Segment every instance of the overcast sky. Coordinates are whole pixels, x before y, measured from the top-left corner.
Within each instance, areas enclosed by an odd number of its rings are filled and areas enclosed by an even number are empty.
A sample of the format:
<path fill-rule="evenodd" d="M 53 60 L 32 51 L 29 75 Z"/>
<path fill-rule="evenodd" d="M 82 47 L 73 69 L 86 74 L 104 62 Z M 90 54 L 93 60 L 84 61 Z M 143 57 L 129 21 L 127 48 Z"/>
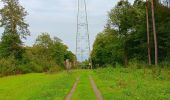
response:
<path fill-rule="evenodd" d="M 56 36 L 63 40 L 64 43 L 68 46 L 71 51 L 75 52 L 76 29 L 76 25 L 77 5 L 77 0 L 20 0 L 21 5 L 23 5 L 28 12 L 29 14 L 26 18 L 27 24 L 28 22 L 30 26 L 29 28 L 31 32 L 31 36 L 26 39 L 25 44 L 30 46 L 34 43 L 37 36 L 43 32 L 49 32 L 52 37 Z M 120 0 L 86 0 L 87 4 L 88 18 L 89 22 L 90 40 L 92 45 L 94 41 L 97 34 L 98 33 L 102 31 L 107 21 L 107 14 L 110 9 Z M 128 0 L 132 2 L 134 0 Z"/>

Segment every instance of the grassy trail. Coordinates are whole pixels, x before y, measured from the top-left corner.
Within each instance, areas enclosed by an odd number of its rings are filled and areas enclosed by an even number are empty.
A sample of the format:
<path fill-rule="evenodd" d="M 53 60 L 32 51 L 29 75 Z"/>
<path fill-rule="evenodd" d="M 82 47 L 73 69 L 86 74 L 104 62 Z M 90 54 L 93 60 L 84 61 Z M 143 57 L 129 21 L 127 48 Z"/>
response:
<path fill-rule="evenodd" d="M 95 94 L 93 90 L 89 79 L 89 75 L 92 76 L 96 84 L 98 89 L 99 89 L 104 100 L 169 100 L 170 98 L 170 70 L 163 70 L 158 74 L 153 76 L 153 72 L 149 69 L 147 69 L 145 75 L 143 69 L 136 69 L 114 68 L 116 69 L 110 68 L 106 68 L 104 69 L 99 69 L 91 71 L 92 70 L 84 70 L 72 71 L 71 73 L 63 72 L 55 74 L 30 74 L 0 78 L 0 100 L 64 100 L 67 95 L 73 86 L 78 76 L 79 77 L 80 75 L 80 79 L 75 91 L 72 96 L 72 100 L 95 100 L 97 99 Z"/>
<path fill-rule="evenodd" d="M 72 100 L 97 100 L 97 99 L 93 90 L 90 83 L 89 76 L 91 73 L 92 75 L 92 71 L 83 71 L 82 73 L 81 71 L 80 80 L 80 81 L 77 87 L 75 92 L 74 93 L 72 97 Z"/>
<path fill-rule="evenodd" d="M 44 74 L 31 74 L 16 76 L 12 76 L 4 78 L 0 78 L 0 100 L 63 100 L 69 91 L 71 89 L 72 85 L 76 79 L 76 72 L 73 74 L 61 73 L 52 75 Z"/>

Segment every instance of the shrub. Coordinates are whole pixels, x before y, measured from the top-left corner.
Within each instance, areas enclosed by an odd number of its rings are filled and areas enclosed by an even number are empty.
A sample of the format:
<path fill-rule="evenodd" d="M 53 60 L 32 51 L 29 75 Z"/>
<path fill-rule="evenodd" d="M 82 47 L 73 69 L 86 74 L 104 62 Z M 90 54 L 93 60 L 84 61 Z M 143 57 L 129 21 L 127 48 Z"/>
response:
<path fill-rule="evenodd" d="M 130 60 L 128 67 L 132 69 L 140 69 L 146 66 L 144 63 L 136 59 L 131 59 L 133 60 Z"/>
<path fill-rule="evenodd" d="M 4 58 L 0 59 L 0 72 L 1 76 L 7 75 L 11 75 L 20 73 L 21 72 L 17 69 L 18 61 L 15 60 L 14 57 L 10 57 L 8 58 Z"/>
<path fill-rule="evenodd" d="M 60 71 L 64 69 L 63 68 L 58 66 L 53 66 L 55 67 L 51 67 L 48 72 L 49 73 L 55 73 Z"/>
<path fill-rule="evenodd" d="M 115 67 L 118 68 L 123 68 L 123 65 L 119 64 L 121 63 L 116 63 Z"/>
<path fill-rule="evenodd" d="M 159 66 L 162 68 L 170 68 L 170 61 L 164 61 L 160 63 Z"/>
<path fill-rule="evenodd" d="M 39 72 L 37 73 L 42 72 L 43 72 L 43 67 L 33 62 L 30 62 L 26 64 L 22 64 L 18 66 L 20 67 L 18 67 L 20 71 L 24 74 L 26 73 Z"/>

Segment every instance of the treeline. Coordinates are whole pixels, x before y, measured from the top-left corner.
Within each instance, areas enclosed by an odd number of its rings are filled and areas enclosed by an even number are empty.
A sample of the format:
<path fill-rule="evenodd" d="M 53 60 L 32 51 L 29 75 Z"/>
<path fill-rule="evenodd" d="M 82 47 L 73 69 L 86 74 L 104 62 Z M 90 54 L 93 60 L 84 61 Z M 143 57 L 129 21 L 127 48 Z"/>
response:
<path fill-rule="evenodd" d="M 91 56 L 93 63 L 94 67 L 107 66 L 109 65 L 114 66 L 119 65 L 123 65 L 127 66 L 129 63 L 133 63 L 148 64 L 148 45 L 151 50 L 151 60 L 152 64 L 155 64 L 155 51 L 153 30 L 152 19 L 151 4 L 150 0 L 148 4 L 149 24 L 150 41 L 149 46 L 147 40 L 147 31 L 146 10 L 146 2 L 142 0 L 135 0 L 133 4 L 131 4 L 126 0 L 120 0 L 122 1 L 118 2 L 116 6 L 112 9 L 111 10 L 108 15 L 108 22 L 103 32 L 99 33 L 97 37 L 93 46 L 93 50 Z M 162 5 L 157 1 L 159 0 L 154 0 L 155 12 L 155 17 L 156 29 L 158 44 L 158 59 L 160 67 L 161 65 L 165 67 L 170 67 L 170 8 L 168 8 Z"/>
<path fill-rule="evenodd" d="M 28 23 L 25 22 L 25 18 L 28 13 L 26 12 L 24 8 L 20 5 L 18 0 L 1 0 L 1 1 L 4 5 L 2 9 L 0 9 L 0 14 L 1 18 L 0 23 L 1 23 L 1 27 L 4 28 L 4 33 L 3 31 L 0 43 L 0 75 L 5 75 L 18 74 L 34 72 L 45 72 L 49 71 L 50 72 L 57 71 L 63 69 L 64 69 L 64 62 L 67 58 L 68 59 L 73 63 L 76 59 L 75 55 L 70 51 L 68 51 L 68 49 L 66 45 L 64 45 L 60 39 L 56 37 L 52 38 L 50 36 L 48 33 L 43 33 L 37 37 L 36 41 L 33 46 L 29 47 L 23 45 L 25 44 L 21 41 L 26 38 L 26 37 L 30 35 L 30 32 L 28 28 L 29 27 Z"/>

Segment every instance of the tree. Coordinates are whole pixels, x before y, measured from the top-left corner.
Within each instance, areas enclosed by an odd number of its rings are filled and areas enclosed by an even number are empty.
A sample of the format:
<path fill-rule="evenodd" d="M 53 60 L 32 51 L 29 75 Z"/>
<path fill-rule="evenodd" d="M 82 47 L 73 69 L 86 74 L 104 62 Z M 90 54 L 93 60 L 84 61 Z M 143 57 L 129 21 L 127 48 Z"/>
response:
<path fill-rule="evenodd" d="M 147 9 L 146 4 L 147 3 L 142 0 L 135 0 L 134 4 L 133 5 L 129 5 L 127 1 L 121 0 L 109 13 L 109 22 L 107 25 L 105 30 L 98 35 L 93 46 L 93 50 L 91 55 L 94 65 L 95 63 L 95 68 L 98 64 L 100 66 L 111 65 L 115 65 L 115 63 L 120 63 L 121 65 L 123 61 L 122 58 L 124 58 L 125 66 L 126 64 L 126 57 L 125 52 L 126 52 L 128 60 L 132 61 L 134 60 L 141 63 L 146 63 L 149 56 L 152 56 L 149 58 L 153 60 L 149 61 L 149 63 L 153 63 L 155 59 L 154 52 L 155 45 L 154 44 L 154 38 L 153 31 L 150 29 L 154 27 L 152 26 L 149 27 L 149 23 L 152 23 L 152 12 L 151 7 L 148 7 L 148 18 L 147 15 Z M 160 62 L 165 61 L 169 61 L 170 59 L 170 29 L 169 31 L 170 23 L 170 9 L 160 4 L 157 1 L 154 3 L 155 7 L 155 23 L 156 23 L 155 27 L 157 30 L 158 35 L 157 39 L 159 44 L 158 47 L 159 52 L 158 57 Z M 147 52 L 149 51 L 148 47 L 150 47 L 150 54 Z M 148 5 L 152 4 L 149 0 Z M 150 44 L 150 46 L 147 45 Z M 145 34 L 148 33 L 150 34 Z"/>
<path fill-rule="evenodd" d="M 170 23 L 170 18 L 169 20 L 170 14 L 170 8 L 164 6 L 157 1 L 159 0 L 155 0 L 154 3 L 155 12 L 154 13 L 155 17 L 155 21 L 156 25 L 155 23 L 156 31 L 156 37 L 153 37 L 158 39 L 154 39 L 154 41 L 157 40 L 157 44 L 158 52 L 157 50 L 158 55 L 157 56 L 158 56 L 157 60 L 159 60 L 159 62 L 166 60 L 169 60 L 170 58 L 168 56 L 170 55 L 168 54 L 170 50 L 169 51 L 170 45 L 170 38 L 169 40 L 170 34 L 170 29 L 169 31 Z M 156 44 L 155 42 L 154 46 Z M 155 53 L 155 58 L 156 56 L 156 55 Z M 154 52 L 156 53 L 156 51 Z M 156 63 L 156 60 L 155 61 Z"/>
<path fill-rule="evenodd" d="M 35 62 L 39 64 L 39 65 L 44 66 L 44 70 L 46 71 L 50 69 L 50 68 L 54 66 L 51 65 L 57 65 L 61 67 L 64 67 L 64 62 L 67 58 L 68 59 L 72 62 L 73 62 L 77 59 L 75 59 L 75 55 L 70 51 L 68 51 L 68 47 L 62 43 L 62 40 L 57 37 L 51 38 L 49 34 L 50 33 L 43 33 L 37 37 L 36 42 L 32 48 L 32 55 L 31 53 L 33 59 L 31 60 L 33 61 L 37 61 Z M 42 59 L 39 59 L 40 58 Z M 43 65 L 42 64 L 43 62 Z"/>
<path fill-rule="evenodd" d="M 105 29 L 104 31 L 98 34 L 93 46 L 93 48 L 91 56 L 93 62 L 94 68 L 99 67 L 104 67 L 108 65 L 112 65 L 113 66 L 117 63 L 121 63 L 121 65 L 123 61 L 122 57 L 123 55 L 122 42 L 121 44 L 122 40 L 116 37 L 117 33 L 115 30 L 107 29 Z"/>
<path fill-rule="evenodd" d="M 147 41 L 148 55 L 148 64 L 151 65 L 151 53 L 150 40 L 150 34 L 149 25 L 149 21 L 148 8 L 148 3 L 149 5 L 148 0 L 146 0 L 146 16 L 147 30 Z"/>
<path fill-rule="evenodd" d="M 20 5 L 18 0 L 2 0 L 4 6 L 1 10 L 0 8 L 0 14 L 1 18 L 0 23 L 1 23 L 1 27 L 4 27 L 4 30 L 3 35 L 1 39 L 0 48 L 0 57 L 2 58 L 6 57 L 13 56 L 18 59 L 18 58 L 22 58 L 22 54 L 24 50 L 22 47 L 22 43 L 21 38 L 26 38 L 26 36 L 30 34 L 30 33 L 28 29 L 29 24 L 25 23 L 25 17 L 27 14 L 27 13 L 24 8 Z"/>
<path fill-rule="evenodd" d="M 124 60 L 126 66 L 128 63 L 128 45 L 127 43 L 129 35 L 130 34 L 132 33 L 134 29 L 133 28 L 133 24 L 135 19 L 134 16 L 135 12 L 134 14 L 134 10 L 133 8 L 129 2 L 125 0 L 121 0 L 120 3 L 119 1 L 115 8 L 112 9 L 109 14 L 109 20 L 110 24 L 113 29 L 118 31 L 118 36 L 120 39 L 121 37 L 123 41 L 124 40 L 123 44 L 124 54 Z"/>
<path fill-rule="evenodd" d="M 153 29 L 154 39 L 155 53 L 155 64 L 157 67 L 158 63 L 158 49 L 157 36 L 156 30 L 155 19 L 155 13 L 154 8 L 155 10 L 154 5 L 154 0 L 151 0 L 151 3 L 152 7 L 151 5 L 152 13 L 152 17 Z"/>
<path fill-rule="evenodd" d="M 50 36 L 49 33 L 43 33 L 37 37 L 35 45 L 39 45 L 45 48 L 49 48 L 51 44 L 52 46 L 53 42 L 53 41 Z"/>
<path fill-rule="evenodd" d="M 135 22 L 137 22 L 137 23 L 133 25 L 137 28 L 134 29 L 136 30 L 135 33 L 137 36 L 141 36 L 138 38 L 132 40 L 137 40 L 142 42 L 137 44 L 132 47 L 138 47 L 138 50 L 140 50 L 141 50 L 141 54 L 138 52 L 138 55 L 142 55 L 142 54 L 145 55 L 145 49 L 142 49 L 142 45 L 144 46 L 146 45 L 148 47 L 147 45 L 149 44 L 150 50 L 150 55 L 152 59 L 152 63 L 156 62 L 155 61 L 155 48 L 153 30 L 152 32 L 153 25 L 147 28 L 146 29 L 147 22 L 147 16 L 146 3 L 148 4 L 148 24 L 153 22 L 152 17 L 152 10 L 150 6 L 152 1 L 144 2 L 140 4 L 139 1 L 142 1 L 140 0 L 136 0 L 134 4 L 135 9 L 140 11 L 141 12 L 137 14 L 137 16 L 141 15 L 140 16 Z M 170 58 L 166 56 L 170 55 L 167 53 L 168 47 L 169 49 L 168 43 L 170 43 L 169 38 L 168 40 L 169 34 L 169 30 L 168 28 L 170 24 L 169 23 L 170 9 L 162 5 L 156 0 L 154 4 L 155 6 L 155 14 L 154 12 L 155 17 L 155 21 L 156 25 L 155 26 L 157 30 L 157 35 L 158 35 L 157 39 L 159 44 L 158 46 L 158 50 L 159 52 L 158 57 L 160 62 L 166 60 L 164 59 Z M 142 35 L 147 32 L 148 33 L 148 32 L 152 34 L 146 34 L 148 35 L 146 36 Z M 145 40 L 145 36 L 146 37 L 150 37 L 149 40 L 146 38 Z M 141 60 L 148 59 L 143 56 L 142 58 L 145 58 Z M 132 51 L 135 53 L 137 50 L 136 51 Z M 144 3 L 145 6 L 143 6 Z M 135 35 L 131 36 L 134 37 L 134 36 Z M 145 41 L 146 39 L 147 43 Z M 136 2 L 138 1 L 138 3 Z M 136 4 L 136 8 L 135 6 Z M 146 23 L 144 23 L 145 21 Z M 144 8 L 145 7 L 145 10 Z"/>

